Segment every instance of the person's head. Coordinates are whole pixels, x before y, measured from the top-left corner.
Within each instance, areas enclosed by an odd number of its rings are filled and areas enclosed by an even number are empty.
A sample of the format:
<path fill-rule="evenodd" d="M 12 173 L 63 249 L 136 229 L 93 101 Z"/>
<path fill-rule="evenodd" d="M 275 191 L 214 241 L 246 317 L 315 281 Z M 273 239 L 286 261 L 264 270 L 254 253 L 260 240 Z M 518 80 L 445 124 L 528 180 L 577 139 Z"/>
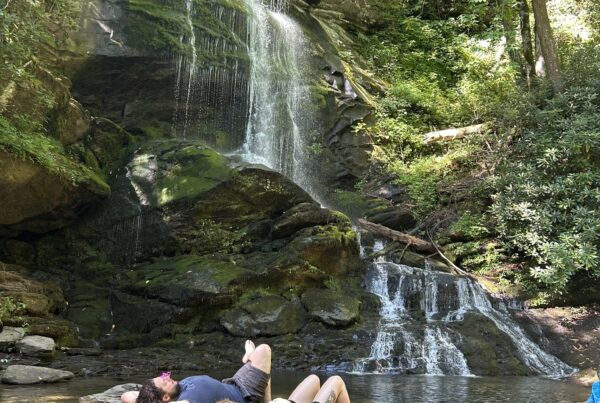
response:
<path fill-rule="evenodd" d="M 139 394 L 135 403 L 159 403 L 168 402 L 177 398 L 180 393 L 180 386 L 178 382 L 174 380 L 168 375 L 161 375 L 161 376 L 146 380 L 140 389 Z"/>

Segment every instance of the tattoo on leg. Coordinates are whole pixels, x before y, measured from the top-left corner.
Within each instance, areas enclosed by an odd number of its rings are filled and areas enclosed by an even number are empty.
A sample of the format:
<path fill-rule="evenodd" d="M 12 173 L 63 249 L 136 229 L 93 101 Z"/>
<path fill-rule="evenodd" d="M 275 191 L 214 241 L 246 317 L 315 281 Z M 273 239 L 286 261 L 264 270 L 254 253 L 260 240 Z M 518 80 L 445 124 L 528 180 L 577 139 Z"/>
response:
<path fill-rule="evenodd" d="M 324 403 L 333 403 L 335 402 L 337 397 L 335 392 L 333 391 L 331 391 L 329 396 L 328 397 L 325 401 Z"/>

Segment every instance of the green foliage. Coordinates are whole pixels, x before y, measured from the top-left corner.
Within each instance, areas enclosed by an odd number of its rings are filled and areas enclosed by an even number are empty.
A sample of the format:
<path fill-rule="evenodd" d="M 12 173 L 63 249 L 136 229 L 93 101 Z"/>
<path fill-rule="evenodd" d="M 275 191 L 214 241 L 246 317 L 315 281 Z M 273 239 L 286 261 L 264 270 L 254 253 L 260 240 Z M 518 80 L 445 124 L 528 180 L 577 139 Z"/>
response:
<path fill-rule="evenodd" d="M 18 158 L 31 161 L 62 178 L 66 181 L 76 186 L 82 184 L 92 184 L 107 193 L 109 192 L 109 187 L 101 177 L 95 172 L 81 164 L 77 163 L 67 156 L 61 143 L 55 139 L 46 136 L 40 133 L 19 131 L 5 118 L 0 115 L 0 150 L 6 151 Z"/>
<path fill-rule="evenodd" d="M 24 315 L 26 312 L 27 307 L 24 303 L 14 299 L 15 298 L 8 296 L 0 297 L 0 320 L 15 319 L 15 316 Z"/>
<path fill-rule="evenodd" d="M 467 210 L 463 213 L 461 217 L 451 225 L 451 231 L 458 234 L 467 239 L 480 239 L 489 235 L 490 231 L 484 224 L 487 221 L 485 216 L 482 214 L 473 213 Z"/>
<path fill-rule="evenodd" d="M 530 261 L 529 272 L 521 278 L 524 282 L 536 284 L 546 289 L 549 295 L 556 295 L 565 291 L 572 277 L 579 271 L 586 271 L 595 277 L 600 277 L 600 211 L 597 207 L 600 200 L 600 120 L 599 83 L 592 81 L 588 86 L 571 88 L 548 103 L 545 109 L 537 111 L 535 118 L 536 125 L 522 134 L 498 171 L 498 175 L 493 180 L 498 192 L 495 196 L 492 212 L 497 220 L 499 232 L 512 249 Z"/>
<path fill-rule="evenodd" d="M 69 34 L 75 29 L 79 10 L 79 2 L 75 0 L 22 0 L 7 2 L 0 10 L 0 83 L 0 114 L 10 110 L 18 118 L 13 122 L 17 127 L 29 130 L 39 130 L 42 126 L 48 110 L 54 106 L 56 98 L 56 88 L 50 87 L 44 82 L 54 68 L 58 50 L 66 48 Z M 10 105 L 16 98 L 17 104 Z"/>

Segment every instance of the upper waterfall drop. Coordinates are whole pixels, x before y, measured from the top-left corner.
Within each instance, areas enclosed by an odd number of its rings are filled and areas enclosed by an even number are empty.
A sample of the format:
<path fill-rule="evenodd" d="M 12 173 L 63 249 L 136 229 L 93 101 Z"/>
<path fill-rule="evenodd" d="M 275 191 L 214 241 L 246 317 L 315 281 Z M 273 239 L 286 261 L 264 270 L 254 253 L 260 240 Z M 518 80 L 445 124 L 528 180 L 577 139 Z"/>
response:
<path fill-rule="evenodd" d="M 288 6 L 287 1 L 275 0 L 267 1 L 245 0 L 251 12 L 248 18 L 248 53 L 250 60 L 250 76 L 248 84 L 248 119 L 245 142 L 241 153 L 248 162 L 263 164 L 284 174 L 312 194 L 310 179 L 308 173 L 307 137 L 315 123 L 309 114 L 310 104 L 310 94 L 308 89 L 309 73 L 309 56 L 306 39 L 300 27 L 294 20 L 284 13 Z"/>

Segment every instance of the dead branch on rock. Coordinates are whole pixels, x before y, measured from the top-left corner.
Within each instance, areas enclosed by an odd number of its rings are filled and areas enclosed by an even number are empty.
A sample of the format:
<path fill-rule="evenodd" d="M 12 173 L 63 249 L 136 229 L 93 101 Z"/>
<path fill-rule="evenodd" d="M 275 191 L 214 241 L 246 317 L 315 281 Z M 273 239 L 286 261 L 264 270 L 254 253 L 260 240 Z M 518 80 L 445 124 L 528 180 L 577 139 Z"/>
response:
<path fill-rule="evenodd" d="M 445 141 L 450 141 L 463 138 L 471 134 L 480 133 L 485 130 L 486 124 L 479 124 L 477 125 L 467 126 L 465 127 L 448 129 L 439 131 L 435 131 L 424 134 L 424 143 L 429 144 L 434 142 Z"/>

